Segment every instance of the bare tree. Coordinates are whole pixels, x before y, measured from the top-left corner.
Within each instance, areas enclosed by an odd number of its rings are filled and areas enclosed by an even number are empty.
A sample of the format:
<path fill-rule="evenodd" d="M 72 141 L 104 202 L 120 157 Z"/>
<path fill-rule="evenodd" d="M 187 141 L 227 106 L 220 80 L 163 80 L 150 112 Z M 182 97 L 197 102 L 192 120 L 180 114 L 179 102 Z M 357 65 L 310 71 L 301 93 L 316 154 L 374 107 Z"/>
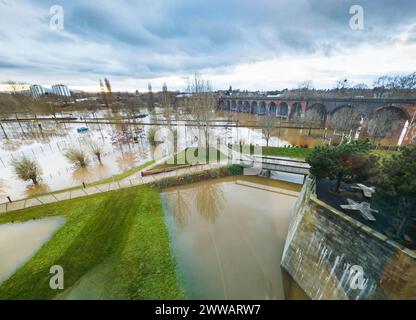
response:
<path fill-rule="evenodd" d="M 332 120 L 332 127 L 337 130 L 346 131 L 353 130 L 357 130 L 360 125 L 361 115 L 359 111 L 356 107 L 350 106 L 345 106 L 336 111 L 333 115 Z"/>
<path fill-rule="evenodd" d="M 393 130 L 398 123 L 402 118 L 400 114 L 396 110 L 388 108 L 384 108 L 386 109 L 379 110 L 373 113 L 368 123 L 368 131 L 369 135 L 375 139 L 384 137 L 392 130 Z"/>
<path fill-rule="evenodd" d="M 305 116 L 302 121 L 309 127 L 309 133 L 307 134 L 311 135 L 311 133 L 312 127 L 321 126 L 325 121 L 325 115 L 322 111 L 317 108 L 311 108 L 306 111 Z"/>
<path fill-rule="evenodd" d="M 22 82 L 8 81 L 7 84 L 9 85 L 12 95 L 12 96 L 15 100 L 17 104 L 17 110 L 15 110 L 15 115 L 23 134 L 25 134 L 25 132 L 20 121 L 18 117 L 18 111 L 24 111 L 22 112 L 33 114 L 35 119 L 38 125 L 37 117 L 36 113 L 33 113 L 30 107 L 31 97 L 27 94 L 25 94 L 25 90 L 27 90 L 29 86 L 27 83 Z"/>
<path fill-rule="evenodd" d="M 170 93 L 168 91 L 167 85 L 165 82 L 162 87 L 161 100 L 161 106 L 164 108 L 171 108 L 172 104 Z"/>
<path fill-rule="evenodd" d="M 214 111 L 216 107 L 216 100 L 211 87 L 209 81 L 203 80 L 200 75 L 195 73 L 194 78 L 189 82 L 188 86 L 188 90 L 191 95 L 187 98 L 186 103 L 187 108 L 189 109 L 193 117 L 197 124 L 198 128 L 203 130 L 205 141 L 205 145 L 208 151 L 209 145 L 209 140 L 210 122 L 214 115 Z"/>
<path fill-rule="evenodd" d="M 166 119 L 168 128 L 171 132 L 173 136 L 173 148 L 175 154 L 177 151 L 177 145 L 178 133 L 177 129 L 174 129 L 172 125 L 172 116 L 174 112 L 172 98 L 168 90 L 166 83 L 164 83 L 162 88 L 161 99 L 161 104 L 163 109 L 163 113 L 165 118 Z M 177 121 L 178 119 L 178 114 L 179 113 L 175 112 L 175 117 Z"/>
<path fill-rule="evenodd" d="M 109 109 L 109 104 L 107 99 L 105 87 L 103 82 L 100 78 L 100 83 L 101 93 L 102 99 L 103 99 L 107 109 Z"/>
<path fill-rule="evenodd" d="M 107 99 L 110 106 L 111 108 L 112 106 L 113 99 L 112 94 L 112 90 L 110 82 L 107 78 L 104 78 L 104 80 L 106 91 Z"/>
<path fill-rule="evenodd" d="M 112 107 L 112 91 L 110 81 L 106 78 L 104 78 L 104 81 L 100 79 L 101 94 L 107 109 L 113 108 Z"/>
<path fill-rule="evenodd" d="M 92 154 L 96 157 L 100 164 L 102 164 L 102 159 L 101 159 L 103 151 L 103 146 L 93 141 L 89 141 L 87 144 Z"/>
<path fill-rule="evenodd" d="M 150 82 L 148 85 L 147 106 L 149 112 L 153 112 L 155 107 L 154 105 L 155 101 L 154 95 L 152 90 L 152 86 Z"/>
<path fill-rule="evenodd" d="M 160 142 L 156 140 L 156 134 L 158 130 L 158 128 L 152 126 L 147 132 L 147 139 L 149 143 L 152 147 L 156 147 L 159 143 Z"/>
<path fill-rule="evenodd" d="M 269 142 L 273 132 L 275 130 L 276 124 L 276 118 L 269 116 L 265 116 L 261 118 L 262 135 L 266 142 L 266 146 L 268 147 L 269 146 Z"/>

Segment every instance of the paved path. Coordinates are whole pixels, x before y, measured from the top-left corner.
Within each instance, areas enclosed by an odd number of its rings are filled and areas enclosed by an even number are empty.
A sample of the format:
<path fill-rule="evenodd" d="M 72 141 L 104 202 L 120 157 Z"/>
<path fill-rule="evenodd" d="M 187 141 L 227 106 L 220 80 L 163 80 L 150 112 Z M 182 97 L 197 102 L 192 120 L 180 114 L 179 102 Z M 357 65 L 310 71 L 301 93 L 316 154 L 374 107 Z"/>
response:
<path fill-rule="evenodd" d="M 28 199 L 24 199 L 9 203 L 0 204 L 0 214 L 50 203 L 53 203 L 65 200 L 77 198 L 119 189 L 146 184 L 160 180 L 164 178 L 191 174 L 202 171 L 222 167 L 228 165 L 228 161 L 218 163 L 204 164 L 183 168 L 168 172 L 151 175 L 143 177 L 141 175 L 141 171 L 150 169 L 160 163 L 161 161 L 155 163 L 122 180 L 114 182 L 106 183 L 90 187 L 77 189 L 70 191 L 59 192 L 47 195 L 40 196 Z"/>
<path fill-rule="evenodd" d="M 52 194 L 40 196 L 28 199 L 24 199 L 8 203 L 4 203 L 0 204 L 0 214 L 31 207 L 77 198 L 120 189 L 130 187 L 147 184 L 153 182 L 169 177 L 187 175 L 216 168 L 224 167 L 230 164 L 230 161 L 226 160 L 207 164 L 196 165 L 167 172 L 150 175 L 144 177 L 140 176 L 142 171 L 151 169 L 157 165 L 165 162 L 168 157 L 161 159 L 124 179 L 117 181 L 84 188 L 76 189 L 69 191 L 57 192 Z M 244 155 L 236 154 L 232 150 L 232 158 L 241 160 L 240 164 L 248 164 L 244 162 L 252 162 L 251 158 Z M 290 158 L 284 159 L 280 158 L 280 160 L 286 160 L 290 161 Z M 267 157 L 269 160 L 275 157 Z"/>

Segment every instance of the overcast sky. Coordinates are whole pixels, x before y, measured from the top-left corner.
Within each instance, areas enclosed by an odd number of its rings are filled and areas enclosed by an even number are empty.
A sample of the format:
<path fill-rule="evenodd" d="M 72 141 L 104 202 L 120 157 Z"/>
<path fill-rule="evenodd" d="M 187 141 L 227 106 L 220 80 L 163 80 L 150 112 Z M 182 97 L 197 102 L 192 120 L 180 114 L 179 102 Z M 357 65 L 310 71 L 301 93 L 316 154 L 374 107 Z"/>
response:
<path fill-rule="evenodd" d="M 311 79 L 316 88 L 333 87 L 337 80 L 346 77 L 356 83 L 372 84 L 373 80 L 380 75 L 412 72 L 416 70 L 416 0 L 357 0 L 353 1 L 331 0 L 193 0 L 73 0 L 69 1 L 25 0 L 0 0 L 0 82 L 11 80 L 42 84 L 64 83 L 75 89 L 98 90 L 99 78 L 108 77 L 115 90 L 145 90 L 149 81 L 157 91 L 165 81 L 170 89 L 186 89 L 187 77 L 197 71 L 211 81 L 215 89 L 236 88 L 254 90 L 265 90 L 297 87 L 298 83 Z M 356 3 L 364 8 L 364 30 L 351 30 L 350 25 L 350 7 Z M 61 5 L 64 11 L 63 31 L 50 28 L 52 5 Z"/>

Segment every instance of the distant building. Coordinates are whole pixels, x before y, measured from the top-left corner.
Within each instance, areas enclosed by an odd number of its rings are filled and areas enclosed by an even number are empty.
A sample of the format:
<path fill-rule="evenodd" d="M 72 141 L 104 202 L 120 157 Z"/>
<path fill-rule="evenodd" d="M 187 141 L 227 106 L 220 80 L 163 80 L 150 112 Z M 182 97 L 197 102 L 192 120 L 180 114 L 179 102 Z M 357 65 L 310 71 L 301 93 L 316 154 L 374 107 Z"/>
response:
<path fill-rule="evenodd" d="M 62 96 L 71 96 L 70 92 L 67 86 L 62 84 L 57 84 L 52 86 L 52 91 L 55 95 Z"/>
<path fill-rule="evenodd" d="M 41 96 L 45 95 L 45 90 L 41 85 L 37 85 L 35 84 L 30 86 L 30 92 L 33 98 L 37 98 Z"/>

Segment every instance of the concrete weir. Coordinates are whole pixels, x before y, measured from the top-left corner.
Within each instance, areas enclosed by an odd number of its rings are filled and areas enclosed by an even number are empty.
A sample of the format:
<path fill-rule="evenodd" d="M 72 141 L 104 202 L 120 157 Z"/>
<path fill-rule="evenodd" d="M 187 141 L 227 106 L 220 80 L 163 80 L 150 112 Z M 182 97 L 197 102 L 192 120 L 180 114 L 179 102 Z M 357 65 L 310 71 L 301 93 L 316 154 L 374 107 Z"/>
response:
<path fill-rule="evenodd" d="M 282 258 L 281 264 L 311 299 L 343 299 L 350 300 L 373 299 L 416 299 L 416 252 L 403 247 L 378 232 L 373 230 L 316 198 L 314 191 L 314 181 L 308 178 L 302 190 L 294 209 L 295 211 L 289 229 Z"/>

